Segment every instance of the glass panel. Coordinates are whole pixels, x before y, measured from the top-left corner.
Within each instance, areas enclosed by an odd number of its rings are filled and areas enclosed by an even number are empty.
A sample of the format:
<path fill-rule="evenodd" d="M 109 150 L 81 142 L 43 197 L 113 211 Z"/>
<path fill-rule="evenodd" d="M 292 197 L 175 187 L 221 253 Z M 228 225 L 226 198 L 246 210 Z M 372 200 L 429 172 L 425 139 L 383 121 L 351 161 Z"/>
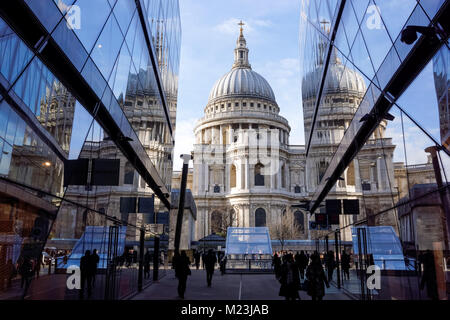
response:
<path fill-rule="evenodd" d="M 23 69 L 33 56 L 32 52 L 28 48 L 17 36 L 9 27 L 4 20 L 0 19 L 0 54 L 2 58 L 0 61 L 0 71 L 5 78 L 11 83 L 15 80 L 18 75 L 23 71 Z"/>
<path fill-rule="evenodd" d="M 91 57 L 96 64 L 100 71 L 103 75 L 105 79 L 109 79 L 111 71 L 113 67 L 117 57 L 120 48 L 123 42 L 123 37 L 122 37 L 118 26 L 113 16 L 110 16 L 98 40 L 91 53 Z"/>

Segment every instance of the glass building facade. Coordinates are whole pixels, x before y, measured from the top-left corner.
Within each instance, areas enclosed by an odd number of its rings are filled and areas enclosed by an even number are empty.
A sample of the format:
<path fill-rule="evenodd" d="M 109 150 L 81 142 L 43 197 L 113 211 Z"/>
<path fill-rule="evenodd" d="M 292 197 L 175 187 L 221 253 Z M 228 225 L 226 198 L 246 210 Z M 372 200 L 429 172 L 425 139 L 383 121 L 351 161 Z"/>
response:
<path fill-rule="evenodd" d="M 303 111 L 304 115 L 308 178 L 312 181 L 308 189 L 311 199 L 309 209 L 314 220 L 323 212 L 327 200 L 358 200 L 358 207 L 338 206 L 339 223 L 314 234 L 317 249 L 321 252 L 333 251 L 338 267 L 334 272 L 334 281 L 342 289 L 360 299 L 448 299 L 450 292 L 449 225 L 449 200 L 450 154 L 448 146 L 449 92 L 449 1 L 408 0 L 404 1 L 362 0 L 305 0 L 301 2 L 300 25 L 300 38 Z M 377 289 L 367 285 L 371 265 L 377 265 L 381 270 L 381 284 Z M 426 27 L 426 32 L 417 32 L 415 38 L 411 33 L 402 40 L 402 31 L 408 26 Z M 353 241 L 352 248 L 342 246 L 341 241 Z"/>
<path fill-rule="evenodd" d="M 166 230 L 170 200 L 181 34 L 179 0 L 94 0 L 20 0 L 0 3 L 0 299 L 121 299 L 130 296 L 164 274 L 167 263 L 166 254 L 167 239 Z M 92 292 L 88 294 L 88 282 L 82 281 L 76 269 L 85 250 L 98 251 L 99 262 Z"/>

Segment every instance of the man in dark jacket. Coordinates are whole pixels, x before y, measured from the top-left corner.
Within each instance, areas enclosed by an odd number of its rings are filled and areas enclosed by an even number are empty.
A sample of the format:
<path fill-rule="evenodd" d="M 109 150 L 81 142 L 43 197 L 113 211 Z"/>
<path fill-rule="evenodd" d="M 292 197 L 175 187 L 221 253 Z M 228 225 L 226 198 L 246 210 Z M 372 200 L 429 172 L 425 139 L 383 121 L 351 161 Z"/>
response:
<path fill-rule="evenodd" d="M 281 267 L 281 276 L 280 281 L 281 285 L 279 295 L 284 297 L 288 300 L 295 300 L 300 298 L 298 291 L 300 288 L 300 281 L 297 264 L 295 262 L 292 254 L 287 254 L 285 261 Z"/>
<path fill-rule="evenodd" d="M 179 256 L 177 251 L 176 252 L 173 259 L 173 264 L 175 271 L 175 275 L 176 277 L 179 281 L 178 286 L 178 292 L 179 298 L 184 299 L 184 295 L 186 288 L 187 277 L 191 274 L 190 268 L 189 267 L 191 262 L 187 256 L 185 251 L 183 250 Z"/>
<path fill-rule="evenodd" d="M 336 266 L 336 264 L 334 256 L 334 252 L 330 250 L 325 257 L 325 263 L 328 275 L 328 282 L 330 282 L 331 281 L 333 277 L 333 273 Z"/>
<path fill-rule="evenodd" d="M 207 275 L 207 281 L 208 287 L 211 287 L 211 284 L 215 266 L 217 259 L 215 254 L 212 249 L 210 249 L 205 257 L 205 258 L 204 262 Z"/>
<path fill-rule="evenodd" d="M 344 280 L 345 278 L 346 277 L 348 281 L 349 279 L 350 260 L 350 255 L 345 252 L 345 250 L 342 251 L 341 261 L 343 273 L 344 275 Z"/>
<path fill-rule="evenodd" d="M 198 270 L 200 265 L 200 260 L 201 256 L 199 251 L 196 251 L 194 255 L 194 258 L 197 271 Z"/>
<path fill-rule="evenodd" d="M 329 289 L 329 284 L 326 276 L 322 267 L 319 255 L 316 251 L 311 257 L 311 262 L 306 271 L 306 275 L 308 282 L 307 290 L 307 294 L 311 296 L 313 300 L 321 300 L 325 294 L 325 290 L 324 283 Z"/>
<path fill-rule="evenodd" d="M 306 255 L 303 250 L 302 250 L 299 255 L 298 260 L 298 266 L 300 273 L 301 279 L 304 279 L 304 274 L 305 270 L 308 265 L 309 259 Z"/>

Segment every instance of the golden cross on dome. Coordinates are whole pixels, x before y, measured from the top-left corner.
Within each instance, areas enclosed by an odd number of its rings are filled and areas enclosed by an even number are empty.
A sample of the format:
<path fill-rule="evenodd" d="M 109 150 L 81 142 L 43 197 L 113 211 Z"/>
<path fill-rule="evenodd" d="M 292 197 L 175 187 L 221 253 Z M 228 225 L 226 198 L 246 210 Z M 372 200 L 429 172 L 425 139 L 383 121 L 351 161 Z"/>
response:
<path fill-rule="evenodd" d="M 242 36 L 243 28 L 242 26 L 246 24 L 242 22 L 242 19 L 238 24 L 240 27 L 240 32 Z"/>

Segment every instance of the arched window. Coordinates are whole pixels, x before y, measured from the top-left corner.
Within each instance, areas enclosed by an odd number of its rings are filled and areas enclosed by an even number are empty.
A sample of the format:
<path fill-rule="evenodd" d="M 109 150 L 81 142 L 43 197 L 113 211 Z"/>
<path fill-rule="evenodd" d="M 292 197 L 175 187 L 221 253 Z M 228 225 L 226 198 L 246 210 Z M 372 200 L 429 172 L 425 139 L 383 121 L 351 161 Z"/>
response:
<path fill-rule="evenodd" d="M 233 164 L 232 163 L 230 170 L 230 188 L 235 188 L 236 186 L 236 166 Z"/>
<path fill-rule="evenodd" d="M 221 212 L 215 211 L 211 214 L 211 233 L 218 233 L 222 232 L 222 228 L 223 222 L 222 223 L 223 216 Z"/>
<path fill-rule="evenodd" d="M 262 173 L 262 169 L 265 167 L 260 163 L 259 163 L 255 165 L 255 180 L 254 182 L 255 186 L 264 186 L 264 176 Z"/>
<path fill-rule="evenodd" d="M 124 184 L 133 184 L 134 178 L 134 168 L 128 161 L 125 165 L 124 172 Z"/>
<path fill-rule="evenodd" d="M 281 187 L 284 188 L 286 187 L 286 180 L 285 169 L 285 165 L 283 164 L 281 168 Z"/>
<path fill-rule="evenodd" d="M 266 211 L 262 208 L 258 208 L 255 212 L 255 227 L 265 227 L 266 225 Z"/>
<path fill-rule="evenodd" d="M 297 225 L 299 231 L 303 231 L 304 229 L 304 217 L 303 213 L 299 210 L 298 210 L 294 212 L 294 218 Z"/>

